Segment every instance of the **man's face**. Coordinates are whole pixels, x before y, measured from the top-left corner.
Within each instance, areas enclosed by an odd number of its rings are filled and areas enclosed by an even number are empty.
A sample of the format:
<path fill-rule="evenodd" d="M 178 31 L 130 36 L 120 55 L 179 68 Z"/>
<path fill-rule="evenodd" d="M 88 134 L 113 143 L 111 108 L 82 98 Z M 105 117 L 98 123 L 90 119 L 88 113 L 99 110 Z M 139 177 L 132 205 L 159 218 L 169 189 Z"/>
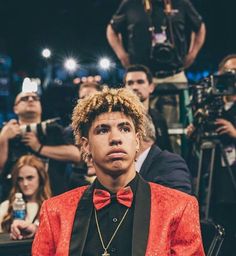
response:
<path fill-rule="evenodd" d="M 32 92 L 27 92 L 29 93 L 21 93 L 16 97 L 15 102 L 14 109 L 15 113 L 19 116 L 29 116 L 34 115 L 41 116 L 42 110 L 41 106 L 40 99 L 37 94 Z"/>
<path fill-rule="evenodd" d="M 232 58 L 228 60 L 225 64 L 223 68 L 223 72 L 236 72 L 236 58 Z M 227 100 L 232 102 L 236 102 L 236 95 L 229 95 L 231 96 L 227 96 Z"/>
<path fill-rule="evenodd" d="M 232 71 L 236 72 L 236 58 L 232 58 L 230 59 L 225 63 L 224 68 L 224 72 L 231 71 Z"/>
<path fill-rule="evenodd" d="M 146 74 L 142 71 L 136 71 L 134 72 L 128 72 L 126 75 L 125 82 L 125 86 L 128 88 L 132 89 L 137 95 L 140 99 L 141 102 L 143 102 L 148 99 L 151 93 L 153 92 L 154 88 L 153 83 L 149 84 Z"/>
<path fill-rule="evenodd" d="M 104 173 L 116 177 L 122 174 L 130 172 L 135 172 L 134 165 L 135 156 L 137 151 L 139 147 L 139 141 L 137 133 L 136 135 L 134 124 L 131 118 L 127 116 L 121 112 L 111 112 L 109 113 L 104 113 L 98 116 L 93 122 L 89 130 L 88 139 L 84 137 L 84 143 L 83 145 L 86 152 L 91 153 L 93 163 L 97 174 L 99 177 L 99 173 Z"/>

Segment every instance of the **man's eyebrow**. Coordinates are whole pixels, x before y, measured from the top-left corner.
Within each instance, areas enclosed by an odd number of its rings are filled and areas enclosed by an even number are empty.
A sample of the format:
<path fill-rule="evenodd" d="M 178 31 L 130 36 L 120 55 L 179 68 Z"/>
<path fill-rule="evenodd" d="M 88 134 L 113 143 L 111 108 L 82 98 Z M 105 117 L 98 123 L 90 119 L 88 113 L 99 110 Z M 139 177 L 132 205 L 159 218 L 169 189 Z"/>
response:
<path fill-rule="evenodd" d="M 122 122 L 118 124 L 119 127 L 124 126 L 130 126 L 131 128 L 131 123 L 129 122 Z"/>
<path fill-rule="evenodd" d="M 99 124 L 94 128 L 95 130 L 101 128 L 107 128 L 111 126 L 107 124 L 102 124 L 104 123 L 100 124 Z"/>

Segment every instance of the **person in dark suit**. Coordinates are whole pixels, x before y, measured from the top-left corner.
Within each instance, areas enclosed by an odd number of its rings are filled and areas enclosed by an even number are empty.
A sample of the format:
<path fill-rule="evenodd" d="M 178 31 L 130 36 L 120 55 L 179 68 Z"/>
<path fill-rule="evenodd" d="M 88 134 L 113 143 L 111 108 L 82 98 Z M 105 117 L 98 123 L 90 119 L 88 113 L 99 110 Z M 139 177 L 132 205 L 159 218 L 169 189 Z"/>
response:
<path fill-rule="evenodd" d="M 155 133 L 155 128 L 152 121 L 150 116 L 147 115 L 145 122 L 145 134 L 142 139 L 136 162 L 136 169 L 139 173 L 146 181 L 153 182 L 191 194 L 193 193 L 192 186 L 192 181 L 190 172 L 183 158 L 177 154 L 166 151 L 167 150 L 162 151 L 159 147 L 155 145 L 156 138 Z"/>
<path fill-rule="evenodd" d="M 165 119 L 159 111 L 155 109 L 151 109 L 149 105 L 149 98 L 151 94 L 154 90 L 153 78 L 151 72 L 146 66 L 142 65 L 132 65 L 127 68 L 124 78 L 124 83 L 126 88 L 130 88 L 136 93 L 140 100 L 143 104 L 147 112 L 151 117 L 155 127 L 156 133 L 156 143 L 162 150 L 166 149 L 167 150 L 172 151 L 172 148 L 168 132 L 168 127 Z"/>

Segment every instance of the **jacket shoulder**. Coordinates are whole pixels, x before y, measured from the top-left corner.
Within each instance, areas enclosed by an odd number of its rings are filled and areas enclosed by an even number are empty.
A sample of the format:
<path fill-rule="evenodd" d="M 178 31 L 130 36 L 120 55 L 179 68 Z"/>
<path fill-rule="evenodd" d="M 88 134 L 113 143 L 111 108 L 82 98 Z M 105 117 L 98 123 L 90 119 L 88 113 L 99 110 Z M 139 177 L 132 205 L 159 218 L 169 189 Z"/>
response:
<path fill-rule="evenodd" d="M 174 189 L 160 185 L 155 183 L 149 182 L 151 190 L 152 198 L 162 202 L 165 202 L 173 206 L 179 205 L 183 204 L 183 206 L 190 202 L 195 204 L 197 203 L 197 199 L 195 197 L 188 194 L 184 192 Z"/>
<path fill-rule="evenodd" d="M 50 198 L 45 201 L 44 200 L 44 205 L 50 206 L 55 205 L 64 207 L 69 204 L 70 205 L 78 202 L 82 196 L 84 192 L 87 188 L 89 186 L 82 186 L 64 193 Z"/>

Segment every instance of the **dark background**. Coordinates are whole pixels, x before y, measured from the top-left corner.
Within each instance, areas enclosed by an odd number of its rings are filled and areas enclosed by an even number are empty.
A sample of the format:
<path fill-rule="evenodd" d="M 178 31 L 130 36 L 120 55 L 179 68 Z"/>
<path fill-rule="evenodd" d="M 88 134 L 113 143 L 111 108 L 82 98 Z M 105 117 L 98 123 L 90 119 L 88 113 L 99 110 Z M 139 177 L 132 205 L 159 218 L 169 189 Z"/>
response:
<path fill-rule="evenodd" d="M 41 52 L 44 47 L 51 48 L 53 56 L 50 61 L 54 69 L 53 78 L 64 77 L 59 85 L 53 79 L 51 85 L 44 91 L 42 99 L 44 111 L 44 118 L 61 117 L 65 124 L 70 123 L 70 114 L 77 98 L 77 87 L 72 84 L 72 76 L 62 74 L 66 72 L 63 66 L 63 62 L 66 57 L 75 57 L 80 65 L 78 72 L 82 72 L 79 77 L 98 74 L 97 63 L 99 58 L 105 56 L 110 57 L 117 65 L 111 70 L 103 72 L 103 82 L 116 86 L 122 82 L 123 70 L 119 62 L 107 42 L 106 35 L 106 27 L 112 15 L 122 0 L 43 0 L 39 1 L 29 0 L 0 0 L 0 126 L 14 116 L 12 109 L 15 96 L 21 89 L 22 81 L 25 76 L 38 77 L 44 82 L 48 65 L 41 56 Z M 236 52 L 236 35 L 235 31 L 236 19 L 236 0 L 192 0 L 193 4 L 203 17 L 206 24 L 207 32 L 206 41 L 195 62 L 187 72 L 190 82 L 197 82 L 204 77 L 216 71 L 219 61 L 228 54 Z"/>
<path fill-rule="evenodd" d="M 40 54 L 41 49 L 46 46 L 52 49 L 54 56 L 54 60 L 60 62 L 64 57 L 73 55 L 78 58 L 80 63 L 88 63 L 96 61 L 99 56 L 108 55 L 115 58 L 113 53 L 108 45 L 105 35 L 106 26 L 121 0 L 46 0 L 37 1 L 31 0 L 0 0 L 0 50 L 11 56 L 14 71 L 25 71 L 29 75 L 33 75 L 39 67 L 42 60 Z M 236 23 L 235 12 L 236 7 L 235 0 L 191 0 L 204 19 L 207 27 L 207 35 L 206 42 L 201 52 L 192 68 L 193 70 L 207 68 L 214 69 L 222 57 L 229 53 L 236 53 L 236 38 L 235 27 Z"/>

